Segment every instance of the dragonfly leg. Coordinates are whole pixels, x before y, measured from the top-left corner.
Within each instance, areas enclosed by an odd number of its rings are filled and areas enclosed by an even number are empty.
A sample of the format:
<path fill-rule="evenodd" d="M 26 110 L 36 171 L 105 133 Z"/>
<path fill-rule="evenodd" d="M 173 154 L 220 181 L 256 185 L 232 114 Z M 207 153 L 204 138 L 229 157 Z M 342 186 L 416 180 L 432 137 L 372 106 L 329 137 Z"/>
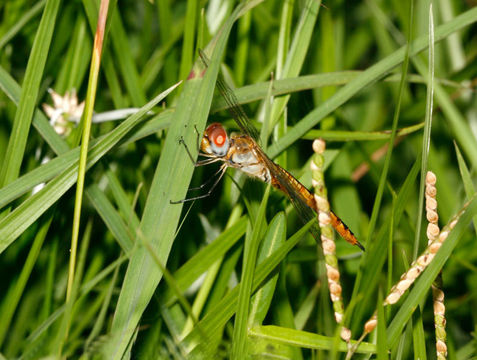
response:
<path fill-rule="evenodd" d="M 251 166 L 262 165 L 258 162 L 244 164 L 238 163 L 233 163 L 228 166 L 230 166 L 234 168 L 239 169 L 239 170 L 245 167 L 249 167 Z M 225 161 L 223 159 L 219 158 L 221 161 Z"/>
<path fill-rule="evenodd" d="M 221 166 L 209 179 L 199 186 L 197 187 L 189 188 L 188 191 L 202 190 L 200 189 L 202 189 L 213 180 L 214 180 L 214 178 L 222 172 L 223 172 L 223 170 Z M 209 158 L 208 160 L 210 160 Z"/>
<path fill-rule="evenodd" d="M 207 193 L 194 197 L 176 201 L 169 200 L 171 204 L 176 204 L 183 203 L 196 200 L 205 198 L 211 195 L 213 191 L 225 173 L 227 168 L 227 164 L 224 163 L 216 174 L 219 174 L 215 181 Z"/>
<path fill-rule="evenodd" d="M 196 161 L 195 161 L 185 141 L 181 135 L 181 138 L 179 139 L 179 143 L 184 146 L 185 149 L 188 155 L 195 167 L 197 167 L 207 165 L 215 162 L 222 161 L 222 158 L 212 157 L 212 159 L 210 155 L 203 153 L 201 153 L 199 148 L 199 156 L 209 157 L 207 159 Z"/>
<path fill-rule="evenodd" d="M 196 162 L 193 157 L 186 143 L 185 142 L 184 138 L 181 135 L 181 138 L 179 140 L 179 144 L 182 144 L 184 147 L 187 153 L 193 164 L 196 164 Z"/>
<path fill-rule="evenodd" d="M 217 162 L 222 161 L 224 160 L 222 158 L 212 157 L 214 158 L 203 159 L 205 160 L 200 160 L 195 163 L 195 167 L 198 167 L 206 165 Z M 208 155 L 202 154 L 199 155 L 203 156 L 207 156 Z"/>
<path fill-rule="evenodd" d="M 197 136 L 196 139 L 197 150 L 200 154 L 200 134 L 198 130 L 196 125 L 194 125 L 194 128 Z"/>

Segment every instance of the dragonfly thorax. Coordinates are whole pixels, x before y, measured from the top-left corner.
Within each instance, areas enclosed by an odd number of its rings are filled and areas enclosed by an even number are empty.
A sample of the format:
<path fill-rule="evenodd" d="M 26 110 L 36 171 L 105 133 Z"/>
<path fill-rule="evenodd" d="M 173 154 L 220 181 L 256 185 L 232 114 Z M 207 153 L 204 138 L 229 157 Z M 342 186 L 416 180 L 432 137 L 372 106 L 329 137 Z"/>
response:
<path fill-rule="evenodd" d="M 270 172 L 261 158 L 260 154 L 256 149 L 256 143 L 247 135 L 236 135 L 231 137 L 230 142 L 230 147 L 226 159 L 229 166 L 239 169 L 243 172 L 250 176 L 258 178 L 264 182 L 269 183 L 271 178 L 270 176 Z"/>

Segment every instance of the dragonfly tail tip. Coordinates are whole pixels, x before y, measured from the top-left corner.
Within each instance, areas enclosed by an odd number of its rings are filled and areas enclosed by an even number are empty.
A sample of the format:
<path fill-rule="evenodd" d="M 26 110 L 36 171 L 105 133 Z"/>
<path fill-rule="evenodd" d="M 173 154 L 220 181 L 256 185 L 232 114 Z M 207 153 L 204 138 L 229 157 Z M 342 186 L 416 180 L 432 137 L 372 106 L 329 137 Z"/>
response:
<path fill-rule="evenodd" d="M 364 253 L 365 251 L 365 247 L 358 241 L 357 240 L 356 244 Z"/>

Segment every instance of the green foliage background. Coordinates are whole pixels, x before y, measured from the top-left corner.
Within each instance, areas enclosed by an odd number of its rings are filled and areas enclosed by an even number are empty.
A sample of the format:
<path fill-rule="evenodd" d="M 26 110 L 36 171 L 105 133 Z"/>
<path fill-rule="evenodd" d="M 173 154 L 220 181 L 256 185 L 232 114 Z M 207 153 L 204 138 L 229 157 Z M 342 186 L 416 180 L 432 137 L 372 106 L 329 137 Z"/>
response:
<path fill-rule="evenodd" d="M 322 255 L 284 196 L 231 170 L 209 198 L 181 206 L 169 202 L 202 193 L 186 189 L 204 184 L 216 171 L 213 165 L 196 169 L 178 141 L 182 135 L 193 151 L 197 137 L 194 127 L 201 133 L 207 122 L 220 121 L 232 131 L 238 130 L 214 90 L 219 69 L 236 89 L 237 97 L 261 133 L 262 144 L 272 158 L 310 186 L 311 139 L 321 137 L 328 141 L 325 159 L 327 188 L 332 208 L 347 223 L 367 249 L 364 254 L 337 238 L 346 315 L 345 322 L 357 340 L 364 324 L 418 253 L 425 249 L 425 224 L 421 219 L 422 169 L 436 172 L 439 223 L 442 228 L 474 194 L 477 161 L 475 80 L 477 48 L 475 2 L 387 1 L 255 1 L 239 4 L 235 1 L 113 1 L 110 5 L 98 90 L 94 95 L 96 115 L 111 110 L 135 108 L 127 119 L 93 124 L 81 220 L 79 249 L 71 302 L 66 300 L 79 148 L 75 143 L 77 128 L 66 139 L 55 133 L 40 105 L 50 103 L 49 87 L 61 95 L 76 88 L 80 102 L 86 98 L 88 74 L 99 7 L 99 1 L 17 0 L 0 3 L 0 274 L 0 354 L 6 358 L 37 358 L 50 355 L 74 358 L 236 358 L 278 356 L 285 358 L 344 358 L 347 347 L 339 337 L 328 292 Z M 435 358 L 435 341 L 430 285 L 441 268 L 445 295 L 449 359 L 469 359 L 475 356 L 475 324 L 477 251 L 475 226 L 476 200 L 472 202 L 430 266 L 400 303 L 384 311 L 386 325 L 366 338 L 355 357 Z M 432 3 L 436 43 L 429 63 L 429 8 Z M 196 60 L 198 48 L 204 48 L 211 60 L 207 73 Z M 161 103 L 163 91 L 190 76 Z M 397 120 L 398 137 L 392 142 L 393 119 Z M 45 183 L 41 191 L 32 193 L 33 186 Z M 429 88 L 434 90 L 433 103 L 428 96 Z M 402 69 L 408 69 L 401 87 Z M 385 156 L 391 142 L 392 154 Z"/>

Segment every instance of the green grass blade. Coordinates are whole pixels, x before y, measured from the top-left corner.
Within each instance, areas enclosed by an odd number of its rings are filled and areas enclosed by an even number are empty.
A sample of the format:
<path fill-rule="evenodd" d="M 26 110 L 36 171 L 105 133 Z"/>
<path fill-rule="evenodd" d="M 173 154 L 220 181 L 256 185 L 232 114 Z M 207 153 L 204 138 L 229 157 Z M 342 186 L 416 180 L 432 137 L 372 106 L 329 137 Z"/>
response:
<path fill-rule="evenodd" d="M 261 325 L 267 314 L 275 292 L 276 283 L 278 279 L 278 273 L 268 280 L 266 284 L 256 292 L 252 298 L 248 323 L 250 328 L 257 325 Z M 284 243 L 286 239 L 286 224 L 284 215 L 281 211 L 271 221 L 258 256 L 258 264 L 273 253 L 276 249 Z"/>
<path fill-rule="evenodd" d="M 383 360 L 388 359 L 388 350 L 386 346 L 386 321 L 384 309 L 383 302 L 382 292 L 380 290 L 378 297 L 378 305 L 377 322 L 378 320 L 377 327 L 377 360 Z"/>
<path fill-rule="evenodd" d="M 368 141 L 387 140 L 391 138 L 392 134 L 388 131 L 364 132 L 366 131 L 347 131 L 335 130 L 337 131 L 329 130 L 311 130 L 303 136 L 303 139 L 312 140 L 317 138 L 321 138 L 327 141 L 340 141 L 344 142 L 351 141 Z M 396 135 L 397 137 L 411 134 L 420 130 L 424 127 L 424 123 L 420 123 L 415 125 L 414 125 L 397 130 Z"/>
<path fill-rule="evenodd" d="M 280 74 L 281 78 L 296 77 L 300 72 L 304 62 L 311 40 L 315 23 L 318 15 L 321 4 L 321 1 L 309 0 L 305 5 L 302 11 L 301 17 L 294 34 L 292 42 L 287 54 L 286 61 Z M 270 120 L 271 124 L 270 129 L 275 125 L 289 100 L 289 96 L 285 96 L 274 100 Z M 262 137 L 266 138 L 270 134 L 264 134 Z"/>
<path fill-rule="evenodd" d="M 380 211 L 382 198 L 384 191 L 384 187 L 388 177 L 388 173 L 391 163 L 391 158 L 395 140 L 400 113 L 403 94 L 406 86 L 406 77 L 408 69 L 409 59 L 409 45 L 408 45 L 405 50 L 404 60 L 402 66 L 401 78 L 396 106 L 394 113 L 391 133 L 388 144 L 388 149 L 386 155 L 382 172 L 380 177 L 379 182 L 369 226 L 369 230 L 366 244 L 368 244 L 374 231 L 378 215 Z M 411 23 L 410 27 L 412 27 L 412 20 L 414 11 L 413 6 L 414 4 L 412 0 L 409 5 L 409 16 L 411 20 Z M 411 44 L 412 36 L 412 32 L 410 29 L 409 33 L 408 44 Z"/>
<path fill-rule="evenodd" d="M 184 40 L 183 39 L 181 62 L 179 76 L 180 79 L 186 79 L 187 76 L 193 64 L 194 48 L 194 36 L 196 24 L 197 14 L 197 9 L 198 7 L 197 0 L 187 1 L 187 7 L 185 19 Z"/>
<path fill-rule="evenodd" d="M 366 308 L 365 304 L 369 304 L 370 299 L 373 295 L 372 289 L 376 289 L 380 279 L 375 275 L 381 272 L 386 259 L 388 245 L 389 241 L 387 235 L 390 230 L 391 221 L 389 218 L 377 233 L 376 238 L 366 252 L 366 261 L 362 265 L 362 271 L 358 273 L 354 286 L 352 299 L 359 299 L 352 317 L 352 330 L 355 334 L 357 329 L 362 327 L 362 321 Z M 393 221 L 395 227 L 399 226 L 406 204 L 410 201 L 412 194 L 412 189 L 420 168 L 420 161 L 416 161 L 405 180 L 395 202 L 394 216 Z"/>
<path fill-rule="evenodd" d="M 86 189 L 86 195 L 88 199 L 92 204 L 118 242 L 122 249 L 127 254 L 129 254 L 134 246 L 133 241 L 134 238 L 133 233 L 130 233 L 126 225 L 118 213 L 105 195 L 95 183 Z"/>
<path fill-rule="evenodd" d="M 243 235 L 246 230 L 247 219 L 244 215 L 236 223 L 226 230 L 210 244 L 202 249 L 177 270 L 173 275 L 179 288 L 184 291 L 202 274 L 214 263 L 215 259 L 222 257 Z M 176 299 L 172 291 L 166 290 L 163 297 L 163 300 L 169 307 Z"/>
<path fill-rule="evenodd" d="M 81 213 L 87 163 L 87 158 L 92 126 L 92 119 L 96 97 L 96 92 L 98 84 L 100 67 L 102 55 L 104 38 L 108 9 L 109 5 L 109 1 L 102 1 L 100 7 L 91 60 L 87 92 L 85 101 L 85 105 L 81 120 L 76 132 L 79 135 L 73 137 L 78 140 L 81 133 L 81 142 L 75 199 L 73 218 L 68 279 L 66 298 L 68 302 L 72 294 L 75 271 L 77 246 L 78 248 L 80 221 Z M 78 143 L 73 139 L 75 145 Z"/>
<path fill-rule="evenodd" d="M 4 48 L 7 43 L 27 24 L 37 15 L 38 15 L 45 5 L 46 0 L 40 0 L 30 9 L 23 15 L 21 19 L 16 22 L 14 26 L 10 28 L 10 30 L 4 33 L 0 39 L 0 49 Z"/>
<path fill-rule="evenodd" d="M 8 302 L 3 309 L 2 314 L 2 320 L 0 324 L 0 347 L 3 343 L 8 330 L 15 311 L 17 309 L 18 303 L 23 293 L 28 280 L 29 279 L 34 266 L 36 262 L 44 241 L 46 237 L 48 229 L 53 217 L 50 213 L 41 225 L 39 230 L 36 235 L 33 243 L 19 277 L 16 283 L 15 288 L 12 294 L 6 298 Z"/>
<path fill-rule="evenodd" d="M 140 81 L 138 71 L 136 67 L 128 44 L 128 40 L 121 21 L 118 9 L 114 8 L 112 16 L 110 36 L 115 53 L 115 58 L 119 63 L 119 68 L 127 90 L 133 106 L 138 107 L 146 102 L 146 97 Z"/>
<path fill-rule="evenodd" d="M 37 109 L 34 114 L 33 125 L 38 131 L 43 138 L 50 146 L 56 154 L 61 154 L 68 151 L 69 147 L 63 139 L 56 133 L 46 117 L 42 112 Z M 21 93 L 21 88 L 11 76 L 0 66 L 0 87 L 16 106 L 19 104 Z"/>
<path fill-rule="evenodd" d="M 268 154 L 273 158 L 289 146 L 328 115 L 364 88 L 383 77 L 404 60 L 406 47 L 401 48 L 377 63 L 370 67 L 338 91 L 327 101 L 314 110 L 305 117 L 283 137 L 269 148 Z M 461 14 L 448 23 L 438 26 L 435 32 L 435 42 L 440 41 L 455 32 L 464 28 L 477 21 L 477 7 Z M 410 51 L 409 56 L 413 56 L 425 49 L 428 45 L 428 38 L 427 35 L 414 40 L 410 46 Z M 436 88 L 436 97 L 437 95 L 437 86 Z"/>
<path fill-rule="evenodd" d="M 129 226 L 129 231 L 131 231 L 131 234 L 135 232 L 139 226 L 140 222 L 134 210 L 134 205 L 136 204 L 131 204 L 129 199 L 118 178 L 112 170 L 108 170 L 106 173 L 106 178 L 107 176 L 109 186 L 112 192 L 112 194 L 118 206 L 122 218 L 126 221 Z"/>
<path fill-rule="evenodd" d="M 240 40 L 238 44 L 237 43 L 237 48 L 234 67 L 235 67 L 235 80 L 237 85 L 241 86 L 244 82 L 246 71 L 248 54 L 249 50 L 250 36 L 252 12 L 247 12 L 239 19 L 238 24 L 238 36 Z"/>
<path fill-rule="evenodd" d="M 475 193 L 476 192 L 474 184 L 472 180 L 472 178 L 459 149 L 456 144 L 454 144 L 455 146 L 459 169 L 463 182 L 467 198 L 468 199 L 470 200 Z M 474 231 L 476 231 L 477 233 L 477 217 L 474 217 Z"/>
<path fill-rule="evenodd" d="M 204 130 L 215 86 L 215 81 L 219 68 L 219 60 L 222 56 L 230 29 L 242 7 L 238 7 L 223 29 L 213 46 L 214 50 L 210 65 L 202 79 L 203 68 L 200 61 L 196 62 L 189 81 L 185 83 L 172 124 L 167 135 L 159 163 L 152 184 L 141 222 L 140 235 L 150 243 L 156 253 L 160 256 L 159 261 L 164 264 L 167 260 L 174 238 L 182 207 L 177 204 L 171 204 L 170 200 L 184 199 L 191 178 L 194 167 L 185 151 L 179 151 L 179 139 L 183 136 L 185 142 L 191 144 L 195 142 L 193 130 L 195 124 L 199 132 Z M 145 248 L 140 247 L 132 256 L 119 298 L 111 331 L 112 336 L 106 347 L 113 358 L 121 358 L 134 332 L 134 330 L 162 275 Z M 144 279 L 146 272 L 148 276 Z"/>
<path fill-rule="evenodd" d="M 21 204 L 11 213 L 0 221 L 0 253 L 2 253 L 12 242 L 50 207 L 76 182 L 78 169 L 78 164 L 73 162 L 69 167 L 44 187 L 41 191 L 30 197 Z M 109 135 L 104 137 L 90 148 L 88 156 L 88 169 L 116 145 L 138 122 L 146 113 L 176 87 L 177 85 L 158 95 L 158 96 L 116 128 Z"/>
<path fill-rule="evenodd" d="M 315 334 L 308 332 L 292 329 L 269 325 L 269 326 L 254 327 L 251 331 L 251 337 L 265 339 L 269 342 L 280 344 L 288 344 L 305 348 L 324 350 L 329 350 L 333 348 L 335 339 L 334 338 Z M 376 352 L 376 345 L 368 343 L 361 343 L 357 349 L 357 353 L 372 354 Z M 348 349 L 348 345 L 343 341 L 339 341 L 338 350 L 345 353 Z M 349 343 L 354 344 L 353 340 Z"/>
<path fill-rule="evenodd" d="M 222 328 L 231 316 L 232 317 L 236 310 L 240 283 L 230 292 L 215 306 L 214 311 L 209 313 L 201 320 L 197 326 L 183 341 L 186 348 L 190 351 L 194 350 L 207 353 L 210 349 L 208 343 L 202 343 L 202 334 L 214 334 L 217 330 Z M 254 292 L 260 286 L 267 276 L 271 273 L 307 232 L 312 223 L 310 222 L 291 237 L 270 256 L 257 266 L 254 276 L 254 280 L 252 288 Z"/>
<path fill-rule="evenodd" d="M 17 112 L 15 116 L 14 125 L 11 134 L 5 157 L 0 174 L 0 187 L 3 187 L 17 178 L 19 173 L 23 158 L 36 101 L 38 96 L 39 87 L 55 25 L 55 21 L 59 6 L 60 0 L 48 0 L 46 4 L 29 59 Z"/>
<path fill-rule="evenodd" d="M 442 245 L 431 263 L 419 278 L 406 299 L 400 306 L 399 310 L 388 327 L 387 334 L 387 341 L 389 346 L 392 347 L 396 344 L 400 334 L 404 328 L 406 323 L 412 315 L 413 311 L 429 292 L 432 283 L 439 272 L 450 256 L 457 245 L 460 238 L 475 214 L 477 214 L 477 198 L 475 195 L 466 208 L 464 213 L 460 218 L 455 228 L 450 233 L 448 237 Z"/>
<path fill-rule="evenodd" d="M 67 51 L 66 58 L 53 88 L 54 88 L 57 93 L 62 94 L 73 89 L 80 89 L 80 88 L 89 65 L 89 55 L 92 51 L 92 43 L 87 31 L 87 24 L 84 17 L 80 16 L 76 22 L 71 42 Z"/>
<path fill-rule="evenodd" d="M 345 85 L 360 75 L 364 71 L 343 71 L 306 75 L 291 78 L 281 79 L 274 79 L 272 88 L 269 81 L 265 82 L 259 82 L 234 89 L 237 99 L 240 104 L 246 104 L 267 98 L 271 86 L 271 95 L 278 96 L 313 89 L 331 86 Z M 216 96 L 213 101 L 211 112 L 215 112 L 227 109 L 227 105 L 222 96 Z M 435 81 L 447 87 L 458 89 L 465 89 L 469 88 L 463 84 L 443 79 L 436 78 Z M 426 83 L 425 78 L 419 75 L 413 74 L 408 74 L 406 80 L 411 83 L 422 84 Z M 399 82 L 402 77 L 400 73 L 387 75 L 382 81 L 389 82 Z"/>
<path fill-rule="evenodd" d="M 268 186 L 261 203 L 252 230 L 250 221 L 245 239 L 244 254 L 244 262 L 241 280 L 241 285 L 238 297 L 238 301 L 237 312 L 235 317 L 233 339 L 231 353 L 231 359 L 243 359 L 247 353 L 247 336 L 249 312 L 253 278 L 262 234 L 266 225 L 265 213 L 267 206 L 268 199 L 270 191 L 270 186 Z"/>
<path fill-rule="evenodd" d="M 103 328 L 106 320 L 108 307 L 110 306 L 118 276 L 119 270 L 117 266 L 110 281 L 109 287 L 104 287 L 104 300 L 100 311 L 97 317 L 93 327 L 84 345 L 85 352 L 87 353 L 88 349 L 95 340 L 95 339 L 99 337 L 101 329 Z"/>
<path fill-rule="evenodd" d="M 416 310 L 413 315 L 412 326 L 413 351 L 417 359 L 418 358 L 425 359 L 427 358 L 426 349 L 426 341 L 424 331 L 424 327 L 422 315 L 420 306 Z"/>
<path fill-rule="evenodd" d="M 315 285 L 307 295 L 305 299 L 298 310 L 295 314 L 295 318 L 294 322 L 297 330 L 303 330 L 305 326 L 307 321 L 309 321 L 313 310 L 317 303 L 318 299 L 318 295 L 321 285 L 318 281 Z"/>
<path fill-rule="evenodd" d="M 421 171 L 419 193 L 418 208 L 423 210 L 418 212 L 413 250 L 413 261 L 416 258 L 419 250 L 422 221 L 422 216 L 424 209 L 424 202 L 425 180 L 428 168 L 428 158 L 431 135 L 433 112 L 434 84 L 434 63 L 435 59 L 434 52 L 434 26 L 432 10 L 432 3 L 429 8 L 429 49 L 428 58 L 429 60 L 427 94 L 426 99 L 426 108 L 425 123 L 422 144 L 422 150 Z"/>

